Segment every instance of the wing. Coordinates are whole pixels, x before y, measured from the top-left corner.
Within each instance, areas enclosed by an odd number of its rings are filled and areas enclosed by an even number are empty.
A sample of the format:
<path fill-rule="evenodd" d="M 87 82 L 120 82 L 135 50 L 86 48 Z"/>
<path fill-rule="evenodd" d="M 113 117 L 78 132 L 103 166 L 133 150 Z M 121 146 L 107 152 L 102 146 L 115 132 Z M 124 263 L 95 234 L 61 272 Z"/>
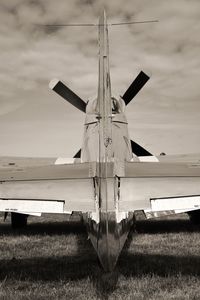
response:
<path fill-rule="evenodd" d="M 32 158 L 34 157 L 10 157 L 12 156 L 4 157 L 0 156 L 0 171 L 3 169 L 11 170 L 16 169 L 29 167 L 44 166 L 52 165 L 57 164 L 70 164 L 76 162 L 80 162 L 81 148 L 74 156 L 73 158 L 57 157 L 45 158 L 47 157 L 41 158 L 43 157 Z"/>
<path fill-rule="evenodd" d="M 37 157 L 39 158 L 27 157 L 14 157 L 10 156 L 6 157 L 0 156 L 0 170 L 5 169 L 13 170 L 14 169 L 29 167 L 42 166 L 54 164 L 57 159 L 58 158 L 43 158 Z"/>
<path fill-rule="evenodd" d="M 188 154 L 170 155 L 163 155 L 157 156 L 158 161 L 163 162 L 175 162 L 195 164 L 200 164 L 200 153 L 195 153 L 193 154 Z"/>
<path fill-rule="evenodd" d="M 80 211 L 85 212 L 94 210 L 94 194 L 92 177 L 90 179 L 90 165 L 87 163 L 77 164 L 54 165 L 35 167 L 14 169 L 12 170 L 0 170 L 0 211 L 7 211 L 25 213 L 65 213 L 73 211 Z"/>
<path fill-rule="evenodd" d="M 196 210 L 200 209 L 200 165 L 196 165 L 179 163 L 160 163 L 162 162 L 152 163 L 133 162 L 131 163 L 126 163 L 125 173 L 125 177 L 121 178 L 120 191 L 120 203 L 119 207 L 120 211 L 130 211 L 143 210 L 146 214 L 147 217 L 153 217 L 160 216 L 163 214 L 168 214 Z"/>

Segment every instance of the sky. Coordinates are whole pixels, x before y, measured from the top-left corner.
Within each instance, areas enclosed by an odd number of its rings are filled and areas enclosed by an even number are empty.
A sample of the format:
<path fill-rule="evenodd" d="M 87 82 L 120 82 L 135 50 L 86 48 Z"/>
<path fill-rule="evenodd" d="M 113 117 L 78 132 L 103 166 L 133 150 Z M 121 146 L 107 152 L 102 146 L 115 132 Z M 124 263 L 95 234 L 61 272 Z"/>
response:
<path fill-rule="evenodd" d="M 168 154 L 187 153 L 200 153 L 200 22 L 200 0 L 133 0 L 104 0 L 0 0 L 0 155 L 9 156 L 58 157 L 71 157 L 81 148 L 85 115 L 65 101 L 48 88 L 50 79 L 59 78 L 64 82 L 82 98 L 86 101 L 95 97 L 97 92 L 98 76 L 98 36 L 96 27 L 75 27 L 45 28 L 37 24 L 96 23 L 101 12 L 105 8 L 109 22 L 118 22 L 152 20 L 159 19 L 156 23 L 109 27 L 111 83 L 113 96 L 118 97 L 124 93 L 137 74 L 142 70 L 151 76 L 147 84 L 127 107 L 127 114 L 130 137 L 156 155 L 163 151 Z"/>

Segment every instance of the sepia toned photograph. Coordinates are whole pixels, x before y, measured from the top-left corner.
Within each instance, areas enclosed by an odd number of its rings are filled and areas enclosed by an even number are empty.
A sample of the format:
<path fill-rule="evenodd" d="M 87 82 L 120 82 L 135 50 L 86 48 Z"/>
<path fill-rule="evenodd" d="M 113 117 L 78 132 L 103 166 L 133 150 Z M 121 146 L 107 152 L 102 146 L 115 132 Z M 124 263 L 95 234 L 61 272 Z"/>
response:
<path fill-rule="evenodd" d="M 131 299 L 140 300 L 189 299 L 196 300 L 200 298 L 200 100 L 199 80 L 200 76 L 200 2 L 196 0 L 180 0 L 174 1 L 148 0 L 0 0 L 0 211 L 0 299 Z"/>

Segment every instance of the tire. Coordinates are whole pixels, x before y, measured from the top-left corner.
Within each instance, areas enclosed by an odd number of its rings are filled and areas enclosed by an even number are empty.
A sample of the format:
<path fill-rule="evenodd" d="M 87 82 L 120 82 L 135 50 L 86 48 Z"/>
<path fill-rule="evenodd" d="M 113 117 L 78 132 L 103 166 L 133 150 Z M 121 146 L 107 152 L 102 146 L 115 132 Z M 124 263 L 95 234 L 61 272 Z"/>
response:
<path fill-rule="evenodd" d="M 190 220 L 193 224 L 198 225 L 200 224 L 200 210 L 198 210 L 194 211 L 188 212 L 188 214 L 190 218 Z"/>
<path fill-rule="evenodd" d="M 24 228 L 27 226 L 27 221 L 28 215 L 24 214 L 16 213 L 11 213 L 11 224 L 13 229 Z"/>

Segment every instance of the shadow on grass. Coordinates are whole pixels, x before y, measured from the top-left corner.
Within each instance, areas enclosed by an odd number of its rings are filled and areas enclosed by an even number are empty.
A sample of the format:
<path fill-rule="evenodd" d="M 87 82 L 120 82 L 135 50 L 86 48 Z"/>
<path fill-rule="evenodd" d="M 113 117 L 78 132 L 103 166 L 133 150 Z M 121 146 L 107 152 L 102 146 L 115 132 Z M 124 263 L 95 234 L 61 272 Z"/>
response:
<path fill-rule="evenodd" d="M 175 275 L 189 275 L 200 276 L 200 256 L 183 256 L 151 254 L 140 254 L 136 253 L 132 254 L 127 251 L 132 241 L 133 233 L 130 234 L 115 270 L 113 273 L 105 273 L 98 262 L 97 256 L 90 242 L 87 238 L 86 230 L 82 223 L 78 222 L 58 222 L 54 223 L 35 223 L 28 225 L 27 229 L 13 231 L 9 225 L 5 224 L 0 227 L 0 236 L 6 235 L 10 236 L 25 235 L 30 236 L 39 235 L 54 235 L 76 233 L 78 242 L 76 255 L 70 256 L 24 258 L 16 259 L 0 259 L 0 282 L 6 278 L 13 280 L 30 280 L 31 282 L 44 281 L 54 282 L 57 281 L 75 281 L 89 278 L 96 289 L 97 296 L 106 299 L 112 291 L 116 290 L 119 275 L 122 274 L 127 278 L 136 277 L 142 277 L 146 275 L 156 275 L 164 277 Z M 140 234 L 144 233 L 181 232 L 189 232 L 200 231 L 199 226 L 194 226 L 187 220 L 159 220 L 155 221 L 138 221 L 136 224 L 136 231 Z"/>
<path fill-rule="evenodd" d="M 200 276 L 200 256 L 178 256 L 174 255 L 144 254 L 130 254 L 126 253 L 125 255 L 121 255 L 120 260 L 119 258 L 117 269 L 118 267 L 119 272 L 125 276 L 131 277 L 135 276 L 140 277 L 146 275 L 152 274 L 164 277 L 175 275 L 191 275 Z"/>
<path fill-rule="evenodd" d="M 159 219 L 161 220 L 156 219 L 158 220 L 151 220 L 137 221 L 135 227 L 136 232 L 139 233 L 149 233 L 153 234 L 162 233 L 173 232 L 171 233 L 188 232 L 200 232 L 200 225 L 194 225 L 190 220 L 184 219 L 179 219 L 165 220 Z"/>
<path fill-rule="evenodd" d="M 52 235 L 60 235 L 74 233 L 80 234 L 81 233 L 86 233 L 86 228 L 82 222 L 75 222 L 68 221 L 64 222 L 52 222 L 46 223 L 48 222 L 40 223 L 35 223 L 27 224 L 29 225 L 25 228 L 17 229 L 12 229 L 11 225 L 9 224 L 1 224 L 0 227 L 0 236 L 8 236 L 25 235 L 29 236 L 40 235 L 47 235 L 45 234 Z"/>
<path fill-rule="evenodd" d="M 135 277 L 140 278 L 146 275 L 157 275 L 162 277 L 166 277 L 174 275 L 191 275 L 200 276 L 200 257 L 190 256 L 181 256 L 137 254 L 133 254 L 123 253 L 120 258 L 116 270 L 112 273 L 104 273 L 98 263 L 96 255 L 89 247 L 88 252 L 80 253 L 76 256 L 50 257 L 46 258 L 42 257 L 6 260 L 0 260 L 0 279 L 1 281 L 5 279 L 36 282 L 43 281 L 54 282 L 59 281 L 75 281 L 88 278 L 89 277 L 96 289 L 96 291 L 99 297 L 107 298 L 112 291 L 116 289 L 119 274 L 123 274 L 127 278 Z"/>
<path fill-rule="evenodd" d="M 30 223 L 26 228 L 21 229 L 13 230 L 10 224 L 4 223 L 0 224 L 0 236 L 8 236 L 25 235 L 29 236 L 40 235 L 60 235 L 74 233 L 80 234 L 86 232 L 86 228 L 82 222 L 78 221 L 53 222 Z M 200 225 L 194 225 L 190 220 L 186 219 L 158 220 L 143 220 L 137 221 L 134 226 L 134 230 L 138 233 L 149 233 L 153 234 L 170 232 L 174 233 L 185 232 L 200 232 Z"/>

